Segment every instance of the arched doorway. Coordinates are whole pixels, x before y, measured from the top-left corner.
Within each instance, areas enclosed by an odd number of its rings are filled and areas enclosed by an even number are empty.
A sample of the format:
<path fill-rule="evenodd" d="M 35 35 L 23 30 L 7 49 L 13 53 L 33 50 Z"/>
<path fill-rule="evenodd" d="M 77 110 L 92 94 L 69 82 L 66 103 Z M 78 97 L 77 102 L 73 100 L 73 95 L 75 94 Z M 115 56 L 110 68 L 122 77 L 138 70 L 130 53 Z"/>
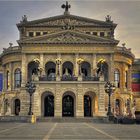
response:
<path fill-rule="evenodd" d="M 54 115 L 54 96 L 52 95 L 47 95 L 44 99 L 44 116 L 49 117 L 55 116 Z"/>
<path fill-rule="evenodd" d="M 15 99 L 14 106 L 15 104 L 15 110 L 14 111 L 15 115 L 19 115 L 20 109 L 20 100 L 19 99 Z"/>
<path fill-rule="evenodd" d="M 62 116 L 67 117 L 73 117 L 74 115 L 74 98 L 70 95 L 66 95 L 63 97 L 62 104 Z"/>
<path fill-rule="evenodd" d="M 84 116 L 87 117 L 91 117 L 91 112 L 92 104 L 91 97 L 88 95 L 84 95 Z"/>

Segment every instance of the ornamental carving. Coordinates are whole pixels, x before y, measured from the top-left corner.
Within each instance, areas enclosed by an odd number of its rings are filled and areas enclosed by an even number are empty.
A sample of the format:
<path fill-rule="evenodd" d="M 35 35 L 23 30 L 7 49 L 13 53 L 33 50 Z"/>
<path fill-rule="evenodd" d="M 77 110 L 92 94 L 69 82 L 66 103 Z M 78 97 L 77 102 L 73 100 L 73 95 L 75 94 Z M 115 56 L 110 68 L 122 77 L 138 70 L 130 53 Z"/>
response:
<path fill-rule="evenodd" d="M 96 24 L 92 22 L 93 23 L 89 22 L 83 21 L 67 18 L 63 18 L 65 19 L 58 19 L 53 21 L 49 21 L 41 23 L 35 24 L 37 25 L 41 25 L 45 26 L 43 25 L 48 26 L 59 26 L 57 25 L 61 26 L 70 25 L 74 26 L 75 24 L 75 26 L 78 25 L 98 25 Z"/>
<path fill-rule="evenodd" d="M 60 36 L 53 38 L 55 37 L 51 38 L 49 38 L 48 37 L 47 42 L 85 42 L 90 41 L 90 39 L 77 36 L 75 34 L 69 33 L 64 33 L 66 34 L 61 34 Z"/>

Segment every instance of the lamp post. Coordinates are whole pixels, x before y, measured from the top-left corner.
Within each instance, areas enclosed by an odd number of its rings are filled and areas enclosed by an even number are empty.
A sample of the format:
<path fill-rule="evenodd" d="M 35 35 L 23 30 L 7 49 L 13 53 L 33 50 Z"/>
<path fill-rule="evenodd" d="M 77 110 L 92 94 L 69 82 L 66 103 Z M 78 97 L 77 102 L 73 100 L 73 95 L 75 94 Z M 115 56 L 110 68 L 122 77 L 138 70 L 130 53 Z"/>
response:
<path fill-rule="evenodd" d="M 109 98 L 108 105 L 108 109 L 107 116 L 109 116 L 109 119 L 111 115 L 112 117 L 111 106 L 111 99 L 110 98 L 112 94 L 115 90 L 115 85 L 113 83 L 109 82 L 107 82 L 104 87 L 105 89 L 106 94 L 107 93 Z"/>
<path fill-rule="evenodd" d="M 85 60 L 81 58 L 78 58 L 77 61 L 78 66 L 79 64 L 79 68 L 78 75 L 81 75 L 81 63 Z"/>
<path fill-rule="evenodd" d="M 29 94 L 30 98 L 30 102 L 28 115 L 33 115 L 32 108 L 32 96 L 36 89 L 36 85 L 30 81 L 29 83 L 28 81 L 25 87 L 26 87 L 26 90 Z"/>
<path fill-rule="evenodd" d="M 61 65 L 62 59 L 61 58 L 57 58 L 56 61 L 57 67 L 58 65 L 57 75 L 59 76 L 60 75 L 59 66 Z"/>

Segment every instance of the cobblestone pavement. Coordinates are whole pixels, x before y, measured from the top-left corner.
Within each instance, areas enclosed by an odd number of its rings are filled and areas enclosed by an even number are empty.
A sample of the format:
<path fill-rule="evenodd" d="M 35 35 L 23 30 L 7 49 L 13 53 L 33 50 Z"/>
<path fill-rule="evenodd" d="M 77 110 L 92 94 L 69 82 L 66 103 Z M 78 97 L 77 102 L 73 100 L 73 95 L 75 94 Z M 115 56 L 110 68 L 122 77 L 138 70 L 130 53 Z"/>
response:
<path fill-rule="evenodd" d="M 44 122 L 42 123 L 31 124 L 29 123 L 0 123 L 0 140 L 52 140 L 50 139 L 57 140 L 104 140 L 104 139 L 108 140 L 112 139 L 113 140 L 139 140 L 140 138 L 140 125 L 129 125 L 113 124 L 109 124 L 81 123 L 48 123 Z"/>

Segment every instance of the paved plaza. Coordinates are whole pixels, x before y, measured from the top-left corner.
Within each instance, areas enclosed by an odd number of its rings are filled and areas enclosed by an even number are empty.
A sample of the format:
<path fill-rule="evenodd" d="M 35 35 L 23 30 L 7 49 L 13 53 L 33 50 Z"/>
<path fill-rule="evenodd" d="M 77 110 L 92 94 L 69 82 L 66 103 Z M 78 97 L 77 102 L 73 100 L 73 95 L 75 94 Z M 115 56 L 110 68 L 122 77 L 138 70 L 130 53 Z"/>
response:
<path fill-rule="evenodd" d="M 140 139 L 140 125 L 134 125 L 136 124 L 131 125 L 111 124 L 83 123 L 49 123 L 43 122 L 41 123 L 37 123 L 33 124 L 27 123 L 0 123 L 0 140 L 51 140 L 49 139 L 58 140 L 102 140 L 106 139 L 107 140 L 111 139 L 116 140 L 136 140 Z"/>

